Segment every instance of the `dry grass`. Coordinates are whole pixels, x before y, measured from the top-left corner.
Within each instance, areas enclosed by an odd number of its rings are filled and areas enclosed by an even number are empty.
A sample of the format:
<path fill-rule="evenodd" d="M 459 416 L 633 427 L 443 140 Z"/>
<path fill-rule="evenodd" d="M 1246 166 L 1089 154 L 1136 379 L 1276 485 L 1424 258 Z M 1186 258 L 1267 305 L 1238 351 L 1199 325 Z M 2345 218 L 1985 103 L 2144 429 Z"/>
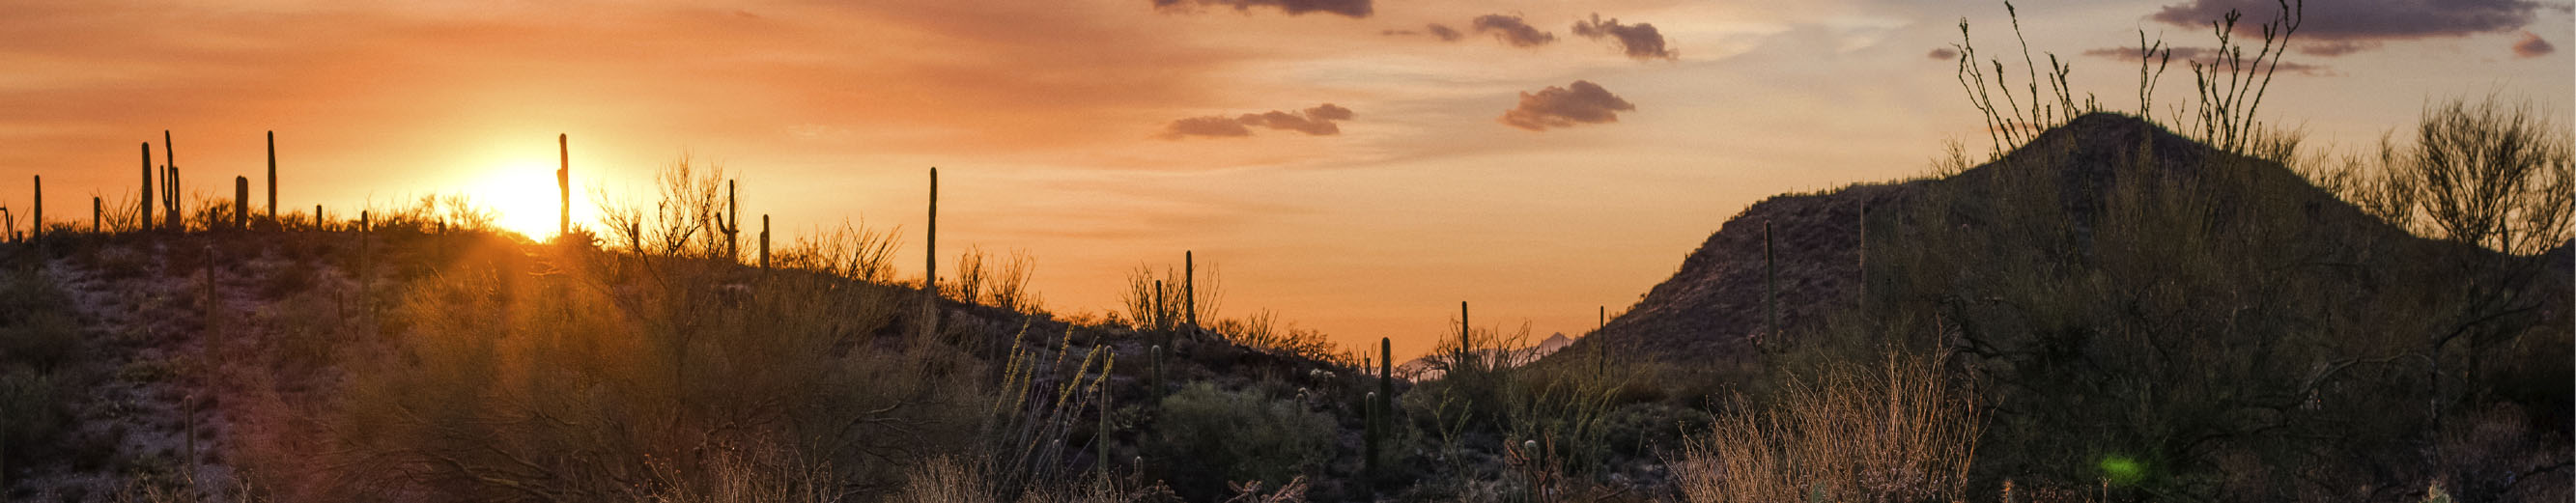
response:
<path fill-rule="evenodd" d="M 1964 499 L 1968 473 L 1982 422 L 1966 388 L 1946 377 L 1935 360 L 1890 354 L 1880 367 L 1845 366 L 1787 384 L 1766 408 L 1719 417 L 1709 434 L 1688 446 L 1674 463 L 1677 483 L 1686 500 L 1693 503 L 1808 501 L 1955 501 Z"/>

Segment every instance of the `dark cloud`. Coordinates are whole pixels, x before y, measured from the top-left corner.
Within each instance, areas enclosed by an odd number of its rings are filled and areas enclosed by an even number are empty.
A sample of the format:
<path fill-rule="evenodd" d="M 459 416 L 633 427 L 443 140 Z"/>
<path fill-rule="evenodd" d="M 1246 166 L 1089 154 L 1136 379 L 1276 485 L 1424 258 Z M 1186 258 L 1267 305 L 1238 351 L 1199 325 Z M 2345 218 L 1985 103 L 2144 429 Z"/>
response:
<path fill-rule="evenodd" d="M 1425 32 L 1444 41 L 1456 41 L 1464 36 L 1461 32 L 1453 28 L 1437 23 L 1426 24 Z"/>
<path fill-rule="evenodd" d="M 2429 38 L 2509 31 L 2523 27 L 2533 21 L 2536 11 L 2547 5 L 2525 0 L 2341 0 L 2318 9 L 2304 10 L 2302 24 L 2294 36 L 2319 40 L 2373 40 Z M 2167 6 L 2149 17 L 2154 20 L 2174 25 L 2206 29 L 2232 8 L 2245 14 L 2235 27 L 2242 34 L 2260 37 L 2260 25 L 2274 18 L 2281 10 L 2278 0 L 2190 0 L 2186 3 Z"/>
<path fill-rule="evenodd" d="M 2322 57 L 2335 57 L 2378 48 L 2382 45 L 2379 41 L 2357 40 L 2343 40 L 2330 42 L 2301 44 L 2298 50 L 2303 54 Z"/>
<path fill-rule="evenodd" d="M 1472 23 L 1472 27 L 1476 33 L 1495 33 L 1497 38 L 1515 47 L 1534 47 L 1552 43 L 1555 39 L 1554 35 L 1538 29 L 1528 24 L 1520 16 L 1512 15 L 1489 14 L 1475 18 Z"/>
<path fill-rule="evenodd" d="M 1455 29 L 1438 23 L 1430 23 L 1422 30 L 1386 30 L 1380 33 L 1384 35 L 1397 36 L 1428 35 L 1439 39 L 1445 42 L 1453 42 L 1463 37 L 1462 33 Z"/>
<path fill-rule="evenodd" d="M 1928 59 L 1944 61 L 1953 61 L 1959 58 L 1959 52 L 1953 48 L 1948 48 L 1937 48 L 1930 51 L 1927 55 Z"/>
<path fill-rule="evenodd" d="M 1635 110 L 1633 104 L 1588 81 L 1578 80 L 1565 87 L 1550 86 L 1535 93 L 1521 92 L 1518 106 L 1505 112 L 1498 120 L 1505 125 L 1532 131 L 1543 131 L 1549 128 L 1561 128 L 1584 124 L 1617 122 L 1617 112 Z"/>
<path fill-rule="evenodd" d="M 1588 21 L 1578 20 L 1571 29 L 1577 35 L 1592 39 L 1613 38 L 1618 42 L 1629 57 L 1637 59 L 1673 59 L 1676 55 L 1668 49 L 1664 38 L 1653 25 L 1645 23 L 1624 25 L 1614 18 L 1605 21 L 1595 12 Z"/>
<path fill-rule="evenodd" d="M 1231 118 L 1221 115 L 1184 118 L 1170 123 L 1161 136 L 1166 139 L 1179 139 L 1189 137 L 1245 137 L 1252 135 L 1251 126 L 1279 130 L 1295 131 L 1316 136 L 1336 135 L 1340 133 L 1336 121 L 1348 120 L 1355 116 L 1351 110 L 1328 103 L 1296 112 L 1272 111 L 1256 114 L 1245 114 Z"/>
<path fill-rule="evenodd" d="M 1207 116 L 1179 119 L 1169 124 L 1161 137 L 1168 139 L 1176 139 L 1195 136 L 1204 137 L 1243 137 L 1251 135 L 1251 131 L 1235 119 L 1222 116 Z"/>
<path fill-rule="evenodd" d="M 2219 54 L 2215 49 L 2200 47 L 2171 47 L 2172 66 L 2187 71 L 2189 61 L 2211 62 Z M 2131 62 L 2136 62 L 2143 59 L 2138 48 L 2133 47 L 2087 49 L 2082 55 Z M 2277 65 L 2280 72 L 2314 76 L 2330 76 L 2335 75 L 2329 67 L 2288 61 L 2279 61 Z M 2268 68 L 2275 64 L 2273 60 L 2267 59 L 2263 64 Z"/>
<path fill-rule="evenodd" d="M 1291 15 L 1300 15 L 1311 12 L 1322 12 L 1357 18 L 1369 17 L 1373 12 L 1372 0 L 1153 0 L 1155 7 L 1164 10 L 1187 10 L 1194 7 L 1211 6 L 1229 6 L 1239 10 L 1249 10 L 1254 7 L 1273 7 Z"/>
<path fill-rule="evenodd" d="M 2554 52 L 2554 46 L 2534 33 L 2525 31 L 2523 40 L 2515 44 L 2512 48 L 2515 54 L 2520 57 L 2529 58 L 2544 56 Z"/>

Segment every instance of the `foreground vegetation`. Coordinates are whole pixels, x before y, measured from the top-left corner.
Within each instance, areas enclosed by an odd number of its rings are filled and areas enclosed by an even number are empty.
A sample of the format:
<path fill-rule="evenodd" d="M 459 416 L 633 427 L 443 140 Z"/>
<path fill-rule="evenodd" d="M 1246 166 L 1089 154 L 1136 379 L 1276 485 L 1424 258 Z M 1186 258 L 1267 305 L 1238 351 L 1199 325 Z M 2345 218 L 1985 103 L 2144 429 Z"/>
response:
<path fill-rule="evenodd" d="M 489 215 L 437 198 L 344 221 L 296 212 L 259 220 L 202 200 L 176 229 L 142 223 L 148 210 L 106 212 L 93 230 L 55 221 L 40 238 L 0 245 L 0 497 L 44 501 L 1680 501 L 2265 501 L 2568 500 L 2571 466 L 2570 222 L 2576 177 L 2564 128 L 2511 102 L 2460 100 L 2428 109 L 2413 138 L 2362 156 L 2319 156 L 2253 119 L 2260 94 L 2202 83 L 2202 101 L 2173 128 L 2079 104 L 2055 68 L 2051 94 L 1978 101 L 1999 136 L 1986 163 L 1954 155 L 1928 179 L 1774 199 L 1859 198 L 1860 289 L 1813 324 L 1766 327 L 1746 357 L 1670 363 L 1597 345 L 1526 361 L 1527 330 L 1475 325 L 1463 307 L 1424 374 L 1398 373 L 1385 349 L 1347 351 L 1263 313 L 1222 317 L 1218 282 L 1195 264 L 1137 270 L 1116 313 L 1058 316 L 1025 288 L 1035 260 L 970 251 L 935 282 L 893 274 L 894 233 L 857 225 L 749 254 L 721 172 L 675 163 L 651 205 L 611 206 L 599 226 L 541 244 L 489 230 Z M 1964 49 L 1962 84 L 2010 86 L 1979 68 Z M 2285 21 L 2254 59 L 2278 58 L 2296 21 Z"/>

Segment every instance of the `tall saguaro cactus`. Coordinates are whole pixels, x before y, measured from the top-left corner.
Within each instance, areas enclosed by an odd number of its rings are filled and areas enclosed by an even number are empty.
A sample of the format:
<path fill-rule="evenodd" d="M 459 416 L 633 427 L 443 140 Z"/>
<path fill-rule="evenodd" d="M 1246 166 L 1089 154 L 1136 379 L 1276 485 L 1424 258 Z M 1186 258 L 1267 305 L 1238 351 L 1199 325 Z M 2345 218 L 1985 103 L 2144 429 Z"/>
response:
<path fill-rule="evenodd" d="M 102 229 L 101 222 L 103 214 L 103 199 L 98 196 L 93 196 L 93 221 L 92 234 L 100 234 Z"/>
<path fill-rule="evenodd" d="M 247 229 L 249 221 L 249 209 L 247 200 L 249 195 L 249 182 L 245 176 L 236 176 L 233 221 L 233 228 L 238 229 Z"/>
<path fill-rule="evenodd" d="M 277 164 L 274 143 L 274 132 L 270 130 L 267 134 L 267 220 L 270 226 L 275 226 L 279 223 L 277 219 L 278 204 L 277 199 Z"/>
<path fill-rule="evenodd" d="M 925 241 L 925 274 L 923 286 L 923 319 L 921 336 L 926 340 L 935 333 L 938 312 L 936 308 L 939 295 L 936 282 L 936 236 L 938 189 L 938 174 L 935 166 L 929 169 L 929 191 L 927 221 Z"/>
<path fill-rule="evenodd" d="M 141 192 L 140 206 L 138 214 L 140 221 L 137 230 L 146 231 L 155 228 L 153 221 L 154 197 L 153 164 L 150 160 L 151 149 L 148 141 L 141 144 L 142 159 Z"/>
<path fill-rule="evenodd" d="M 30 234 L 33 241 L 43 242 L 44 227 L 45 221 L 43 211 L 44 205 L 41 175 L 33 175 L 33 184 L 32 229 Z"/>
<path fill-rule="evenodd" d="M 1195 306 L 1194 269 L 1194 252 L 1185 250 L 1185 265 L 1183 287 L 1183 304 L 1184 314 L 1187 326 L 1195 329 L 1198 325 L 1197 314 Z"/>
<path fill-rule="evenodd" d="M 561 157 L 561 166 L 556 174 L 558 179 L 560 208 L 558 237 L 569 233 L 570 212 L 569 183 L 568 173 L 569 169 L 568 134 L 559 134 L 559 150 Z"/>
<path fill-rule="evenodd" d="M 163 174 L 161 195 L 164 211 L 164 223 L 175 232 L 185 232 L 186 226 L 182 214 L 181 186 L 179 178 L 180 172 L 175 163 L 175 150 L 170 137 L 170 132 L 165 130 Z"/>
<path fill-rule="evenodd" d="M 760 268 L 764 271 L 771 269 L 770 254 L 770 218 L 769 214 L 763 214 L 761 230 L 758 236 L 758 259 Z"/>
<path fill-rule="evenodd" d="M 737 247 L 739 239 L 740 225 L 736 195 L 736 186 L 734 180 L 726 180 L 726 213 L 716 215 L 716 231 L 724 237 L 725 241 L 722 252 L 728 262 L 738 261 Z"/>

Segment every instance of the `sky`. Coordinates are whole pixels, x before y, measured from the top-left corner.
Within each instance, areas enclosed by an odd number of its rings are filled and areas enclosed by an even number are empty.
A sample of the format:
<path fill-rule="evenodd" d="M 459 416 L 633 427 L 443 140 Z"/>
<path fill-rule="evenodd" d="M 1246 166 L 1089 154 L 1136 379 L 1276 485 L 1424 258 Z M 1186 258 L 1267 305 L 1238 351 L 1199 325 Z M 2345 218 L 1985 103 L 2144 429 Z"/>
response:
<path fill-rule="evenodd" d="M 946 270 L 967 247 L 1036 257 L 1032 287 L 1054 313 L 1107 312 L 1138 265 L 1176 265 L 1186 249 L 1222 279 L 1224 318 L 1265 311 L 1354 348 L 1392 337 L 1399 358 L 1422 354 L 1450 327 L 1458 301 L 1473 303 L 1478 325 L 1578 335 L 1638 300 L 1727 218 L 1767 195 L 1921 176 L 1949 139 L 1986 154 L 1985 125 L 1955 80 L 1962 19 L 1981 58 L 2020 58 L 2003 3 L 1978 1 L 1380 0 L 942 0 L 683 2 L 154 2 L 12 0 L 0 12 L 0 205 L 26 205 L 29 174 L 48 177 L 50 215 L 75 215 L 84 194 L 131 202 L 140 170 L 136 145 L 170 130 L 177 163 L 196 192 L 216 197 L 223 178 L 264 172 L 263 134 L 276 132 L 281 206 L 386 207 L 428 194 L 461 194 L 500 212 L 505 228 L 552 230 L 558 134 L 568 135 L 575 190 L 621 201 L 647 194 L 652 172 L 684 156 L 738 174 L 743 213 L 771 215 L 781 241 L 845 221 L 900 232 L 899 274 L 919 277 L 927 168 L 940 168 L 939 260 Z M 2357 149 L 2412 123 L 2427 102 L 2493 94 L 2527 101 L 2566 124 L 2576 89 L 2569 4 L 2510 0 L 2313 0 L 2259 112 L 2265 122 L 2302 129 L 2319 149 Z M 2136 111 L 2140 32 L 2179 50 L 2157 89 L 2159 118 L 2194 99 L 2185 58 L 2215 44 L 2208 21 L 2241 6 L 2239 40 L 2256 40 L 2278 5 L 2248 0 L 2027 1 L 2014 5 L 2034 59 L 2067 61 L 2073 88 L 2112 109 Z"/>

